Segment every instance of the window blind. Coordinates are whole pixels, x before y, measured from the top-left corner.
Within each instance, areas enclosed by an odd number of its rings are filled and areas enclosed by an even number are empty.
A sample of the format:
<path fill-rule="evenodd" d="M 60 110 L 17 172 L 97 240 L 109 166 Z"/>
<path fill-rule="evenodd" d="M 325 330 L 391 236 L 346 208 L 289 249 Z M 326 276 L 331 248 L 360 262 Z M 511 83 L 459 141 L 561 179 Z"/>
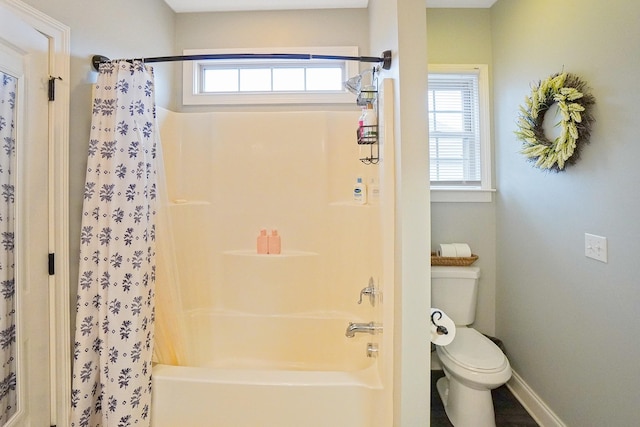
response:
<path fill-rule="evenodd" d="M 430 178 L 432 186 L 481 186 L 481 163 L 478 74 L 474 73 L 447 74 L 430 73 L 428 83 L 429 131 L 430 163 Z"/>

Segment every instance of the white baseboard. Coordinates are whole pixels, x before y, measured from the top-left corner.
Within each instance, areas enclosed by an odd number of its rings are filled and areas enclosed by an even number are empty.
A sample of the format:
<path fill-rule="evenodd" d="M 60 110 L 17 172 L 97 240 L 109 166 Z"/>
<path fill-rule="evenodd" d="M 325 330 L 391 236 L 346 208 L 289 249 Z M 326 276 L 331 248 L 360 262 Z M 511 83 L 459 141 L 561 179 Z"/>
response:
<path fill-rule="evenodd" d="M 516 398 L 525 408 L 538 424 L 542 427 L 568 427 L 561 420 L 529 386 L 524 381 L 514 370 L 511 380 L 507 384 L 507 386 Z"/>

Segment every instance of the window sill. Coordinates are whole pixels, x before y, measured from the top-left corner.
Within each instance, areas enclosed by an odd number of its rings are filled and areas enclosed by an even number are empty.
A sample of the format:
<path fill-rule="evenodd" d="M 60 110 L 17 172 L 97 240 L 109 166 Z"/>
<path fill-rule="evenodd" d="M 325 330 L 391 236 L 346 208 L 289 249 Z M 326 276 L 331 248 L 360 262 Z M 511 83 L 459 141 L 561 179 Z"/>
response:
<path fill-rule="evenodd" d="M 497 190 L 493 189 L 472 189 L 442 188 L 431 188 L 430 195 L 431 193 L 431 202 L 461 202 L 484 203 L 493 202 L 493 193 Z"/>
<path fill-rule="evenodd" d="M 355 99 L 353 94 L 344 92 L 330 93 L 279 93 L 267 92 L 259 94 L 251 93 L 218 94 L 210 93 L 200 93 L 196 94 L 184 92 L 183 99 L 183 105 L 268 105 L 282 104 L 353 104 Z"/>

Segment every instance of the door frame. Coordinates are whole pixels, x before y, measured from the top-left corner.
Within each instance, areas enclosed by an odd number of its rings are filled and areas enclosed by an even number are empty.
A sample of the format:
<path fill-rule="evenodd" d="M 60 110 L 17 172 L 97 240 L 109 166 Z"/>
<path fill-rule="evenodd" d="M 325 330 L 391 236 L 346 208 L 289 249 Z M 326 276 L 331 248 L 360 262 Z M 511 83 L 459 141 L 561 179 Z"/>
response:
<path fill-rule="evenodd" d="M 29 25 L 49 39 L 49 74 L 55 78 L 55 100 L 49 103 L 49 160 L 49 204 L 49 237 L 49 253 L 54 255 L 53 265 L 54 273 L 49 276 L 50 326 L 50 373 L 51 425 L 66 427 L 70 420 L 71 385 L 71 345 L 69 283 L 69 185 L 68 180 L 69 134 L 70 66 L 70 28 L 19 0 L 0 0 Z"/>

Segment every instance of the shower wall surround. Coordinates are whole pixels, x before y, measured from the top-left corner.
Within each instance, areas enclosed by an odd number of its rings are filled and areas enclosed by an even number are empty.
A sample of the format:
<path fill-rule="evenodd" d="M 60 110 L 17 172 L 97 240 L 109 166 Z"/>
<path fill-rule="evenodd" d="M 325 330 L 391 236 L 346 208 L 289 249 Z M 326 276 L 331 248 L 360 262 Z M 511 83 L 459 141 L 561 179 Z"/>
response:
<path fill-rule="evenodd" d="M 263 315 L 280 315 L 294 313 L 354 313 L 367 321 L 371 320 L 371 308 L 356 304 L 360 290 L 367 285 L 370 275 L 377 281 L 380 276 L 380 231 L 379 206 L 359 206 L 352 201 L 352 186 L 358 176 L 377 179 L 378 167 L 361 163 L 354 135 L 360 113 L 355 110 L 344 112 L 236 112 L 176 113 L 161 109 L 158 114 L 162 140 L 182 302 L 185 310 L 227 310 Z M 277 229 L 282 238 L 282 253 L 274 256 L 257 255 L 255 234 L 262 229 Z"/>

